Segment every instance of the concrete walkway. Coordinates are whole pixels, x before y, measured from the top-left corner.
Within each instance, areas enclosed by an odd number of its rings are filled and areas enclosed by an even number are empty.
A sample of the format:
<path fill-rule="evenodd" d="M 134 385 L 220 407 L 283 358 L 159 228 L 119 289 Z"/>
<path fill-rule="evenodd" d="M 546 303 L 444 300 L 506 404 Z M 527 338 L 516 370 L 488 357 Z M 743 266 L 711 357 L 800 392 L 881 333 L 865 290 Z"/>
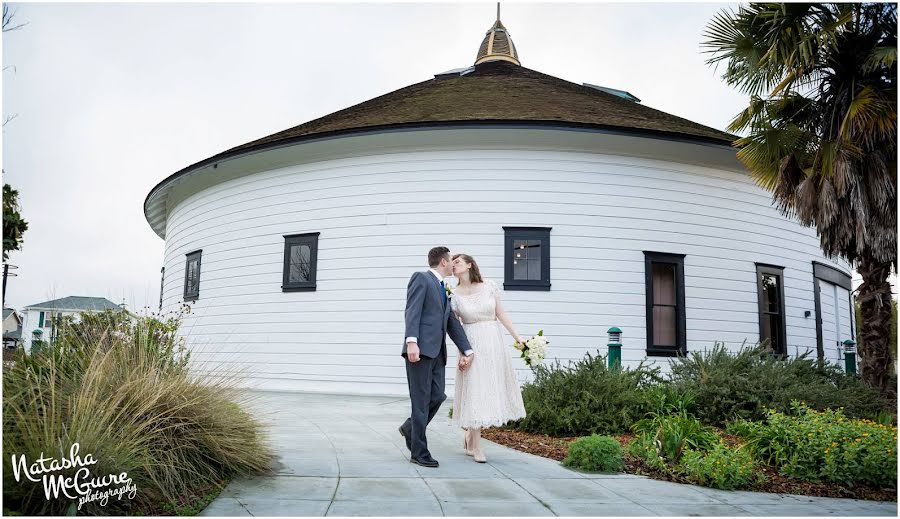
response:
<path fill-rule="evenodd" d="M 485 442 L 486 464 L 478 464 L 462 452 L 462 431 L 449 424 L 447 401 L 428 429 L 429 448 L 441 467 L 432 469 L 410 464 L 403 439 L 396 430 L 409 411 L 408 399 L 266 392 L 254 394 L 253 413 L 271 425 L 272 439 L 280 459 L 273 468 L 275 475 L 233 481 L 201 515 L 248 516 L 629 516 L 765 515 L 780 516 L 897 516 L 897 504 L 747 492 L 731 492 L 653 480 L 639 476 L 582 474 L 563 467 L 557 462 Z"/>

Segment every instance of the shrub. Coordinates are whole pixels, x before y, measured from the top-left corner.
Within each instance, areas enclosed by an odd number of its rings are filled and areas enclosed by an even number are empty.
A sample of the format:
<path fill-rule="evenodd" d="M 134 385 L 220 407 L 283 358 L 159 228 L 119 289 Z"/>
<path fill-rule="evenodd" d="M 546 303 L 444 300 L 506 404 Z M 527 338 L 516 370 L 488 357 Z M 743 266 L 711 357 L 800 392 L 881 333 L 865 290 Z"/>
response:
<path fill-rule="evenodd" d="M 31 343 L 30 355 L 33 355 L 45 349 L 47 345 L 47 341 L 40 339 L 34 339 Z"/>
<path fill-rule="evenodd" d="M 62 497 L 46 501 L 41 483 L 14 480 L 10 458 L 24 455 L 30 463 L 42 454 L 55 458 L 68 457 L 70 445 L 79 443 L 81 457 L 91 454 L 97 463 L 89 467 L 92 479 L 125 472 L 137 488 L 134 499 L 111 497 L 104 507 L 89 501 L 77 513 L 96 515 L 122 514 L 130 508 L 176 501 L 187 491 L 201 485 L 215 485 L 232 476 L 258 472 L 267 468 L 273 455 L 265 443 L 261 426 L 234 401 L 242 401 L 244 393 L 234 391 L 235 377 L 219 371 L 214 377 L 190 372 L 179 357 L 168 353 L 179 350 L 174 335 L 161 330 L 158 319 L 146 317 L 133 321 L 82 326 L 83 334 L 64 335 L 39 353 L 25 358 L 3 374 L 3 407 L 4 505 L 27 515 L 61 515 L 70 509 L 71 501 Z M 54 473 L 72 477 L 73 468 Z"/>
<path fill-rule="evenodd" d="M 816 410 L 843 406 L 848 416 L 872 418 L 881 410 L 891 408 L 891 404 L 884 401 L 876 391 L 865 386 L 858 377 L 844 374 L 836 365 L 828 364 L 821 368 L 807 354 L 782 360 L 766 353 L 763 348 L 744 347 L 737 353 L 729 352 L 718 342 L 710 352 L 693 352 L 672 362 L 670 380 L 682 391 L 689 392 L 696 396 L 694 414 L 704 423 L 720 426 L 735 418 L 762 420 L 765 415 L 765 407 L 788 412 L 792 400 L 803 400 Z"/>
<path fill-rule="evenodd" d="M 653 468 L 665 472 L 669 472 L 669 467 L 666 462 L 660 455 L 654 443 L 652 435 L 646 434 L 642 434 L 634 437 L 627 445 L 627 451 L 630 455 L 642 460 L 648 465 Z"/>
<path fill-rule="evenodd" d="M 634 424 L 632 429 L 645 440 L 651 440 L 657 455 L 667 463 L 678 464 L 682 455 L 687 449 L 704 450 L 710 448 L 717 442 L 718 438 L 714 430 L 701 424 L 700 421 L 683 412 L 676 414 L 658 414 L 654 413 L 648 418 L 643 419 Z"/>
<path fill-rule="evenodd" d="M 646 401 L 641 391 L 659 379 L 659 368 L 649 368 L 642 363 L 634 369 L 608 369 L 606 358 L 598 353 L 597 357 L 587 353 L 584 359 L 562 366 L 558 361 L 550 366 L 534 365 L 535 380 L 523 386 L 522 392 L 527 416 L 513 426 L 522 430 L 557 436 L 585 436 L 596 433 L 607 434 L 624 432 L 646 412 Z"/>
<path fill-rule="evenodd" d="M 743 446 L 737 447 L 729 447 L 720 441 L 707 451 L 700 451 L 693 449 L 688 449 L 684 454 L 678 469 L 689 482 L 700 485 L 715 488 L 729 490 L 748 487 L 753 483 L 756 474 L 754 458 L 749 450 Z"/>
<path fill-rule="evenodd" d="M 812 481 L 822 480 L 849 485 L 858 484 L 870 484 L 885 487 L 897 487 L 897 426 L 889 426 L 864 419 L 847 419 L 841 410 L 816 411 L 805 404 L 794 401 L 792 405 L 792 415 L 769 409 L 765 422 L 740 421 L 728 428 L 745 438 L 759 458 L 777 467 L 781 473 L 787 476 Z"/>
<path fill-rule="evenodd" d="M 566 457 L 563 462 L 564 465 L 583 470 L 599 472 L 619 472 L 624 470 L 623 450 L 617 439 L 608 436 L 593 435 L 577 439 L 571 443 Z"/>
<path fill-rule="evenodd" d="M 645 403 L 645 407 L 649 412 L 658 415 L 675 414 L 684 413 L 689 415 L 693 415 L 696 408 L 696 395 L 693 391 L 684 389 L 672 383 L 662 383 L 657 385 L 651 386 L 643 392 Z"/>

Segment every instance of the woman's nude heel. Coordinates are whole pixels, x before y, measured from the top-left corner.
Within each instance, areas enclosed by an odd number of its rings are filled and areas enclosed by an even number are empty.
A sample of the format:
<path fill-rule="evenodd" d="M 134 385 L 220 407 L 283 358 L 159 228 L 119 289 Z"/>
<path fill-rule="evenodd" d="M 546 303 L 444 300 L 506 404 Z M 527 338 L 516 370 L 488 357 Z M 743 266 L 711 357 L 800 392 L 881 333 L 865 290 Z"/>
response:
<path fill-rule="evenodd" d="M 472 435 L 477 437 L 476 448 L 472 452 L 473 457 L 475 462 L 482 463 L 486 463 L 486 458 L 481 447 L 480 443 L 480 429 L 478 429 L 476 434 Z"/>
<path fill-rule="evenodd" d="M 479 463 L 486 463 L 486 458 L 483 453 L 480 449 L 474 453 L 473 456 L 475 461 Z"/>
<path fill-rule="evenodd" d="M 464 435 L 464 450 L 467 456 L 472 456 L 475 454 L 469 449 L 468 444 L 468 431 L 466 431 Z"/>

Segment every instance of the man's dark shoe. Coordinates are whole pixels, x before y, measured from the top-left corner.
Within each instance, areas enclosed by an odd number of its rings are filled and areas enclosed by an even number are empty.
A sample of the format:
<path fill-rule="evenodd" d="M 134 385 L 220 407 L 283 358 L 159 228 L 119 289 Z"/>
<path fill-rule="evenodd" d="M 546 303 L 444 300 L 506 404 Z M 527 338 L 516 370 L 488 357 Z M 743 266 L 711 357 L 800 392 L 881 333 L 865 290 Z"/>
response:
<path fill-rule="evenodd" d="M 405 438 L 405 441 L 407 449 L 411 451 L 411 440 L 407 434 L 406 434 L 401 426 L 399 429 L 400 434 Z"/>
<path fill-rule="evenodd" d="M 433 468 L 437 468 L 439 465 L 437 461 L 430 457 L 426 459 L 419 459 L 411 457 L 409 462 L 425 467 Z"/>

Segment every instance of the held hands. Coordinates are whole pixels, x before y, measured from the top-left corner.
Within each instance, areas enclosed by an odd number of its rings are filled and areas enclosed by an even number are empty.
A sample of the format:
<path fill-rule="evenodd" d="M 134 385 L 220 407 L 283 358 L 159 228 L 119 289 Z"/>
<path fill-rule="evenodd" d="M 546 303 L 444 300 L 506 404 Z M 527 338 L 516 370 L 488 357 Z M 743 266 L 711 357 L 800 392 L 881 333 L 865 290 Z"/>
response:
<path fill-rule="evenodd" d="M 474 353 L 468 356 L 460 355 L 458 361 L 458 368 L 460 371 L 464 371 L 468 369 L 474 357 Z"/>

